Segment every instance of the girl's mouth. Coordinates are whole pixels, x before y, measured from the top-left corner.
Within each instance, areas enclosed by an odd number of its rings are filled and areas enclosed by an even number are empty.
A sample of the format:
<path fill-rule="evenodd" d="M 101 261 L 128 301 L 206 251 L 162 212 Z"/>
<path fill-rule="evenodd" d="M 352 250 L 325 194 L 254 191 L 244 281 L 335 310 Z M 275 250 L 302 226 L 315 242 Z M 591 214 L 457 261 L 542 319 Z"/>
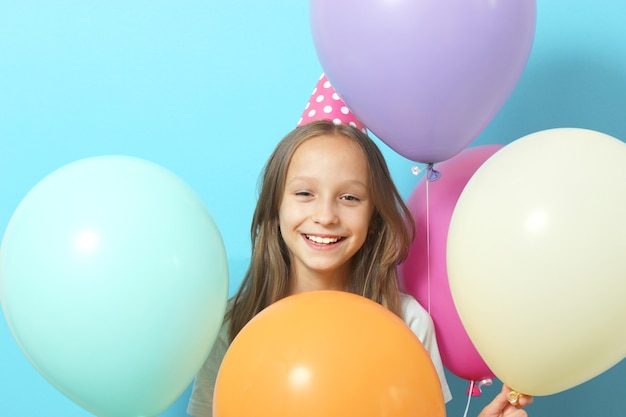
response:
<path fill-rule="evenodd" d="M 312 235 L 305 235 L 306 239 L 307 239 L 317 244 L 324 245 L 333 244 L 343 240 L 343 237 L 324 237 Z"/>

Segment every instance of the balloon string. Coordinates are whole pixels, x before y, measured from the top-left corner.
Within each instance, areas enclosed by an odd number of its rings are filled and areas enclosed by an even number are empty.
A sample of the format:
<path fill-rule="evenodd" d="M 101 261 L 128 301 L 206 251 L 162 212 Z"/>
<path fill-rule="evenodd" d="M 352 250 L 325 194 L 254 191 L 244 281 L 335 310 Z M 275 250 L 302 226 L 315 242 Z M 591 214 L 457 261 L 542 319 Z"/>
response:
<path fill-rule="evenodd" d="M 471 395 L 468 395 L 468 399 L 466 405 L 465 411 L 463 416 L 466 417 L 467 417 L 471 399 L 474 396 L 470 394 Z M 474 385 L 474 380 L 471 380 L 470 383 L 469 391 L 470 393 L 473 391 Z"/>
<path fill-rule="evenodd" d="M 425 186 L 426 184 L 426 235 L 427 257 L 427 300 L 428 314 L 431 315 L 431 266 L 430 243 L 430 215 L 429 192 L 429 184 L 430 180 L 427 180 Z"/>
<path fill-rule="evenodd" d="M 440 178 L 441 174 L 433 168 L 434 164 L 432 163 L 427 164 L 426 184 L 426 228 L 427 262 L 427 298 L 428 310 L 429 316 L 431 313 L 431 266 L 430 243 L 430 214 L 429 191 L 429 183 L 437 180 Z"/>

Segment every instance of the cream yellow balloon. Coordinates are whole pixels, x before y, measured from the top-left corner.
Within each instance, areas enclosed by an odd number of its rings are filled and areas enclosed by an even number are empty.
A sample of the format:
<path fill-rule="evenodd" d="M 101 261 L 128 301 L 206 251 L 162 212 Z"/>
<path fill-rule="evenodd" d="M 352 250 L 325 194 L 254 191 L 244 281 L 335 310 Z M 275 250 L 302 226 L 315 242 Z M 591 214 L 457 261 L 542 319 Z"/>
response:
<path fill-rule="evenodd" d="M 591 130 L 572 128 L 560 128 L 536 132 L 512 142 L 494 154 L 477 170 L 464 189 L 453 212 L 447 241 L 447 265 L 450 289 L 461 320 L 477 350 L 496 376 L 514 389 L 530 395 L 549 395 L 571 388 L 600 374 L 624 358 L 626 353 L 626 144 L 611 136 Z"/>

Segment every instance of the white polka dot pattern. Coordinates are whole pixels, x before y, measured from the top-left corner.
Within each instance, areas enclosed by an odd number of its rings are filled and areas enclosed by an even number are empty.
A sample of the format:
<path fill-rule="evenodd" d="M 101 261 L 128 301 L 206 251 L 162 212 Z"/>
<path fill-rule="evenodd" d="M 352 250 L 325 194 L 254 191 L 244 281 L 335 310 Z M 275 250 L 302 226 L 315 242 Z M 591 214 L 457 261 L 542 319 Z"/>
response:
<path fill-rule="evenodd" d="M 322 74 L 312 93 L 310 100 L 306 105 L 303 113 L 297 125 L 300 126 L 319 119 L 331 120 L 336 124 L 346 123 L 352 126 L 367 134 L 367 130 L 363 123 L 357 119 L 333 88 L 326 76 Z"/>

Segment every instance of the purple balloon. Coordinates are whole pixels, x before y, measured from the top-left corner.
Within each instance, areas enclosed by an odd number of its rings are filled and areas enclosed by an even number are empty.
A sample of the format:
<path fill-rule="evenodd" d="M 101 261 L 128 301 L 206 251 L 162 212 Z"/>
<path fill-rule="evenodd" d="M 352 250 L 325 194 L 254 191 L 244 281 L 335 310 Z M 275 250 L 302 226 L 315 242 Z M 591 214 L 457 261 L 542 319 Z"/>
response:
<path fill-rule="evenodd" d="M 330 82 L 358 118 L 379 138 L 401 155 L 416 162 L 433 163 L 449 159 L 470 144 L 491 121 L 509 97 L 525 68 L 533 43 L 536 20 L 536 1 L 530 0 L 310 0 L 310 16 L 313 39 L 320 62 Z"/>

